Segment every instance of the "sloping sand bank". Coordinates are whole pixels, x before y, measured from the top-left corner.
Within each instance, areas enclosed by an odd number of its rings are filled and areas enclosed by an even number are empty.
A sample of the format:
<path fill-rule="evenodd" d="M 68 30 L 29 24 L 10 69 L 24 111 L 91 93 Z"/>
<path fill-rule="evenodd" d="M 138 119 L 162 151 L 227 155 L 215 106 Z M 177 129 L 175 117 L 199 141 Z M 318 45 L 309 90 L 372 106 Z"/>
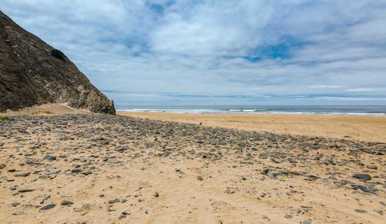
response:
<path fill-rule="evenodd" d="M 281 134 L 303 135 L 310 136 L 316 136 L 347 139 L 377 142 L 386 142 L 386 116 L 369 116 L 317 115 L 283 115 L 261 114 L 187 114 L 146 112 L 138 113 L 120 112 L 121 115 L 167 121 L 172 121 L 199 124 L 201 123 L 206 126 L 232 128 L 255 131 L 264 131 Z"/>

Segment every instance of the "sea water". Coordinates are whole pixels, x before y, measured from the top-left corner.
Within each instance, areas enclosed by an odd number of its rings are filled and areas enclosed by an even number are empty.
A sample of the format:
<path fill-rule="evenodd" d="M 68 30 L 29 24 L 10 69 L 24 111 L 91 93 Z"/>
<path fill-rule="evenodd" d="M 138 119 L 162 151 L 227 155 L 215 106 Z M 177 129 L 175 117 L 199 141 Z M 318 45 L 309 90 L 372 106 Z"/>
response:
<path fill-rule="evenodd" d="M 118 106 L 118 111 L 135 112 L 162 112 L 185 113 L 197 113 L 201 114 L 214 113 L 257 113 L 280 114 L 333 114 L 361 115 L 386 116 L 386 105 L 315 105 L 287 105 L 251 106 L 235 105 L 237 106 L 221 105 L 216 105 L 200 106 L 196 105 L 180 106 L 141 106 L 130 105 L 126 106 Z"/>

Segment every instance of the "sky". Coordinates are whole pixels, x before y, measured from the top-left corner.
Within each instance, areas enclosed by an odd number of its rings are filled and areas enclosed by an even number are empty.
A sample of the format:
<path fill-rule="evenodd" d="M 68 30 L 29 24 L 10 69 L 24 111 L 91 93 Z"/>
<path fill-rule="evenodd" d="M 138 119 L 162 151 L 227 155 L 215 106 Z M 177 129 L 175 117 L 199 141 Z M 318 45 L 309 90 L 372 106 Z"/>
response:
<path fill-rule="evenodd" d="M 133 105 L 251 105 L 337 104 L 344 105 L 386 104 L 386 0 L 176 0 L 0 0 L 0 9 L 23 27 L 41 38 L 70 57 L 98 88 L 115 101 L 118 106 Z"/>

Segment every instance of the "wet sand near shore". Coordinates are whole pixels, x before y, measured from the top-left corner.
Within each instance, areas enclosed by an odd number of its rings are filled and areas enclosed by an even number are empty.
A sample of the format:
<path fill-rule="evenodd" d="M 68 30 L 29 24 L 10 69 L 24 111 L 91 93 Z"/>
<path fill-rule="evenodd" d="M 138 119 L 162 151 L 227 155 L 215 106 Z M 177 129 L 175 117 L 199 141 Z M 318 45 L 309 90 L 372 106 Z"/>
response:
<path fill-rule="evenodd" d="M 45 110 L 50 116 L 32 116 L 19 115 L 0 120 L 0 223 L 10 224 L 49 223 L 73 224 L 84 223 L 163 223 L 254 224 L 258 223 L 309 224 L 347 223 L 352 224 L 383 224 L 386 217 L 386 144 L 332 138 L 299 136 L 248 131 L 118 116 L 70 113 L 61 115 Z"/>
<path fill-rule="evenodd" d="M 303 135 L 347 139 L 376 142 L 386 142 L 386 116 L 331 115 L 292 115 L 270 114 L 200 114 L 178 113 L 150 112 L 120 112 L 121 115 L 158 120 L 182 122 L 196 124 L 202 124 L 206 126 L 230 128 L 253 131 L 263 131 L 281 134 Z"/>

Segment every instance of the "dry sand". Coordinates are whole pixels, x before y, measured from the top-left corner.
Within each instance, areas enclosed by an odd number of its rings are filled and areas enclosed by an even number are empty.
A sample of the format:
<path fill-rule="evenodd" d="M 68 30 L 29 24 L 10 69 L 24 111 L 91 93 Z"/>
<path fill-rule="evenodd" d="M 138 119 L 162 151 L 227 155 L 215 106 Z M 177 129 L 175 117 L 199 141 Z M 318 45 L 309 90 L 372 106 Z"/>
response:
<path fill-rule="evenodd" d="M 310 136 L 318 136 L 376 142 L 386 142 L 386 116 L 382 116 L 332 115 L 283 115 L 261 114 L 203 114 L 148 112 L 120 112 L 121 115 L 143 118 L 158 120 L 169 121 L 183 122 L 195 124 L 201 124 L 206 126 L 232 128 L 254 131 L 264 131 L 281 134 L 303 135 Z"/>
<path fill-rule="evenodd" d="M 354 224 L 384 224 L 386 219 L 386 144 L 369 143 L 344 140 L 259 133 L 168 122 L 162 122 L 117 116 L 84 114 L 78 115 L 72 110 L 67 111 L 61 106 L 53 106 L 57 112 L 64 110 L 70 115 L 33 117 L 18 116 L 0 121 L 0 224 L 56 223 L 79 224 L 105 223 L 204 224 L 261 224 L 265 223 L 282 224 L 326 224 L 331 223 Z M 51 106 L 43 110 L 52 115 Z"/>
<path fill-rule="evenodd" d="M 65 104 L 42 104 L 44 105 L 39 105 L 31 107 L 24 108 L 19 110 L 9 110 L 6 112 L 0 113 L 0 116 L 51 116 L 67 114 L 85 114 L 90 113 L 89 111 L 81 109 L 77 109 L 70 107 Z"/>

